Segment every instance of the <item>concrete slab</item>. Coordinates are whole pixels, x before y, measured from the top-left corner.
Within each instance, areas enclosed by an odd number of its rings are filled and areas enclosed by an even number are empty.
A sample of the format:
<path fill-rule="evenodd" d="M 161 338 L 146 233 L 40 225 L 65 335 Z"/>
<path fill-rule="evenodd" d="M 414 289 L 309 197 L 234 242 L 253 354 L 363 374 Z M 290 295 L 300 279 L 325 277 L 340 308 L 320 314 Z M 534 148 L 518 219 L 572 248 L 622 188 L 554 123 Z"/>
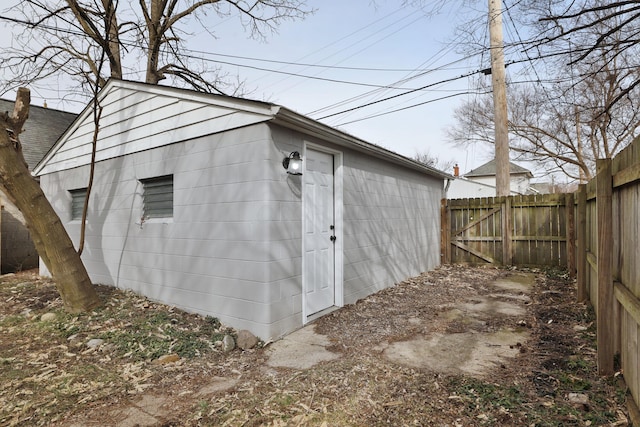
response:
<path fill-rule="evenodd" d="M 228 378 L 215 376 L 211 378 L 209 383 L 198 390 L 194 395 L 198 397 L 205 396 L 218 392 L 223 391 L 230 389 L 236 385 L 239 380 L 235 378 Z"/>
<path fill-rule="evenodd" d="M 386 360 L 406 366 L 429 369 L 452 374 L 465 374 L 477 377 L 482 377 L 493 368 L 502 364 L 506 359 L 515 357 L 520 351 L 521 346 L 529 337 L 528 332 L 506 328 L 491 333 L 470 331 L 470 332 L 450 334 L 436 334 L 429 336 L 419 336 L 407 341 L 396 342 L 380 348 Z M 530 301 L 529 295 L 535 280 L 535 274 L 517 273 L 495 281 L 492 285 L 498 291 L 487 296 L 480 296 L 461 302 L 444 313 L 442 319 L 448 322 L 454 321 L 471 324 L 479 319 L 490 317 L 498 313 L 504 315 L 513 317 L 514 321 L 527 313 L 524 305 Z"/>
<path fill-rule="evenodd" d="M 494 333 L 481 333 L 437 334 L 428 338 L 418 337 L 413 340 L 393 343 L 383 353 L 386 360 L 406 366 L 417 368 L 428 369 L 449 374 L 465 374 L 480 378 L 490 369 L 501 365 L 506 359 L 515 357 L 519 352 L 518 344 L 526 341 L 528 337 L 528 332 L 519 332 L 502 330 Z"/>
<path fill-rule="evenodd" d="M 493 286 L 498 288 L 504 290 L 512 292 L 518 292 L 529 293 L 535 283 L 536 274 L 531 273 L 515 273 L 503 278 L 497 279 L 493 284 Z"/>
<path fill-rule="evenodd" d="M 298 369 L 307 369 L 323 361 L 334 360 L 340 356 L 329 351 L 325 348 L 331 344 L 326 336 L 315 333 L 315 325 L 312 324 L 292 333 L 270 345 L 268 352 L 268 357 L 267 364 L 272 367 L 284 367 Z"/>
<path fill-rule="evenodd" d="M 492 314 L 497 313 L 512 316 L 521 316 L 526 314 L 526 309 L 516 303 L 511 303 L 499 300 L 495 298 L 481 297 L 476 297 L 472 301 L 458 305 L 469 312 Z"/>
<path fill-rule="evenodd" d="M 133 404 L 119 415 L 114 417 L 118 420 L 116 425 L 124 427 L 136 427 L 155 426 L 160 424 L 160 418 L 169 412 L 169 408 L 165 406 L 168 402 L 168 398 L 164 397 L 149 395 L 143 395 L 141 399 Z"/>

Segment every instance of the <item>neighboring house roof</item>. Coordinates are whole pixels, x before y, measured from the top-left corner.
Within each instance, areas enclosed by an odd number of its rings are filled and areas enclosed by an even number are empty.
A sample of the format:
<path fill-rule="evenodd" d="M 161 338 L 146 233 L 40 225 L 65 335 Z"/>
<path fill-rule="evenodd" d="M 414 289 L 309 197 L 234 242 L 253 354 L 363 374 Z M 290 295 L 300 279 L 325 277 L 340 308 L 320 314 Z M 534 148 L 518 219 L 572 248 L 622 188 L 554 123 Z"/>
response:
<path fill-rule="evenodd" d="M 58 110 L 38 106 L 30 105 L 29 110 L 29 116 L 23 128 L 24 130 L 19 137 L 22 147 L 23 154 L 30 170 L 33 170 L 58 139 L 77 117 L 77 114 L 70 113 Z M 14 101 L 0 99 L 0 112 L 6 112 L 11 113 L 14 108 Z"/>
<path fill-rule="evenodd" d="M 140 147 L 147 149 L 168 142 L 161 139 L 171 137 L 173 143 L 188 139 L 198 135 L 210 134 L 259 123 L 269 122 L 330 141 L 334 144 L 369 154 L 441 179 L 453 177 L 449 174 L 348 134 L 276 104 L 214 94 L 201 93 L 190 90 L 115 79 L 110 79 L 98 95 L 99 102 L 105 101 L 105 105 L 126 104 L 132 105 L 140 101 L 141 97 L 153 97 L 164 100 L 167 105 L 179 102 L 180 108 L 171 112 L 180 111 L 170 119 L 180 121 L 180 132 L 169 136 L 163 135 L 162 114 L 168 110 L 141 113 L 149 120 L 159 125 L 154 127 L 158 135 L 136 136 Z M 76 149 L 79 154 L 56 165 L 56 154 L 64 143 L 79 127 L 92 121 L 91 114 L 93 104 L 89 104 L 58 142 L 35 168 L 35 174 L 47 173 L 60 168 L 69 168 L 88 163 L 87 158 L 89 153 L 78 144 L 86 144 L 83 136 L 83 141 L 73 141 L 76 146 L 64 148 Z M 104 148 L 96 154 L 97 161 L 133 152 L 134 148 L 117 147 L 113 141 L 114 146 Z M 200 110 L 208 107 L 209 113 Z M 104 112 L 102 118 L 110 113 Z"/>
<path fill-rule="evenodd" d="M 472 170 L 464 175 L 464 177 L 477 177 L 496 176 L 496 163 L 495 159 L 494 159 Z M 516 175 L 523 174 L 530 178 L 533 178 L 533 175 L 531 171 L 527 169 L 515 164 L 510 161 L 510 175 Z"/>

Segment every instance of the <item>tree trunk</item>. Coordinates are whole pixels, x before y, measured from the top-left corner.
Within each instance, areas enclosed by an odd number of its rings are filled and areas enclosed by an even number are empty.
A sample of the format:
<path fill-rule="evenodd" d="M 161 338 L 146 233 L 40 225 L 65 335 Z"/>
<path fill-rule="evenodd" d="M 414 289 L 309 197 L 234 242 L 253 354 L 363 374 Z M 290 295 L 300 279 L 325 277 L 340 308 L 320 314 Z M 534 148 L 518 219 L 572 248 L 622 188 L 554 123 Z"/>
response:
<path fill-rule="evenodd" d="M 28 115 L 29 91 L 21 88 L 18 92 L 13 116 L 9 117 L 5 114 L 0 116 L 0 125 L 4 131 L 0 131 L 0 183 L 8 198 L 23 214 L 37 250 L 51 273 L 64 304 L 66 310 L 73 312 L 87 311 L 99 305 L 100 300 L 81 260 L 59 217 L 50 204 L 37 182 L 32 176 L 22 155 L 18 136 Z"/>

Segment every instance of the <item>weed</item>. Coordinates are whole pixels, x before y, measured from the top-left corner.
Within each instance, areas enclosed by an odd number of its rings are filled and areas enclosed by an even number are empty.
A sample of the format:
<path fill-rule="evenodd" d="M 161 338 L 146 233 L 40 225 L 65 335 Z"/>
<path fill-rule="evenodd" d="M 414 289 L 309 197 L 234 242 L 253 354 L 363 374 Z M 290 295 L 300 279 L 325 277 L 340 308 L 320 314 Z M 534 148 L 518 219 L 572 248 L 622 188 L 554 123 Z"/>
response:
<path fill-rule="evenodd" d="M 565 366 L 567 370 L 574 372 L 585 373 L 592 371 L 592 365 L 593 364 L 582 358 L 576 357 L 570 357 Z"/>
<path fill-rule="evenodd" d="M 18 326 L 26 322 L 27 321 L 25 317 L 20 315 L 9 315 L 0 319 L 0 327 L 13 327 Z"/>
<path fill-rule="evenodd" d="M 576 376 L 568 372 L 564 371 L 552 371 L 552 375 L 559 381 L 563 388 L 569 391 L 577 392 L 590 390 L 592 386 L 591 382 L 582 378 Z"/>
<path fill-rule="evenodd" d="M 556 267 L 546 267 L 542 269 L 545 274 L 548 278 L 553 279 L 568 280 L 570 276 L 569 275 L 568 271 L 564 268 Z"/>
<path fill-rule="evenodd" d="M 200 400 L 198 403 L 198 409 L 200 413 L 204 414 L 209 412 L 211 406 L 209 401 L 205 400 Z"/>
<path fill-rule="evenodd" d="M 485 411 L 492 408 L 503 408 L 507 410 L 519 407 L 523 402 L 523 397 L 518 387 L 513 386 L 507 387 L 482 381 L 477 379 L 461 377 L 455 377 L 451 381 L 449 386 L 456 394 L 469 403 L 468 407 L 473 410 Z"/>
<path fill-rule="evenodd" d="M 221 327 L 221 323 L 220 320 L 214 317 L 210 316 L 206 316 L 205 319 L 205 323 L 210 327 L 214 329 L 217 329 Z"/>
<path fill-rule="evenodd" d="M 274 397 L 273 402 L 282 407 L 287 407 L 293 404 L 295 400 L 292 395 L 288 394 L 283 394 L 285 395 L 278 395 L 275 399 Z"/>

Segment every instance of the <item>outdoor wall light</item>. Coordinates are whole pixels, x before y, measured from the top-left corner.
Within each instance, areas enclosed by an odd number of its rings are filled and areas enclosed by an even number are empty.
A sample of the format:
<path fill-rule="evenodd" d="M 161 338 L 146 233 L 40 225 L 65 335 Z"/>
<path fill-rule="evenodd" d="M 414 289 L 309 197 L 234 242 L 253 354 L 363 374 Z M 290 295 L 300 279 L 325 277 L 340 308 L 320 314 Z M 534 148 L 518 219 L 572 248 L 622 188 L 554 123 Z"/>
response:
<path fill-rule="evenodd" d="M 282 164 L 286 170 L 288 174 L 295 175 L 302 175 L 302 160 L 298 151 L 294 151 L 289 154 L 289 156 L 284 158 Z"/>

